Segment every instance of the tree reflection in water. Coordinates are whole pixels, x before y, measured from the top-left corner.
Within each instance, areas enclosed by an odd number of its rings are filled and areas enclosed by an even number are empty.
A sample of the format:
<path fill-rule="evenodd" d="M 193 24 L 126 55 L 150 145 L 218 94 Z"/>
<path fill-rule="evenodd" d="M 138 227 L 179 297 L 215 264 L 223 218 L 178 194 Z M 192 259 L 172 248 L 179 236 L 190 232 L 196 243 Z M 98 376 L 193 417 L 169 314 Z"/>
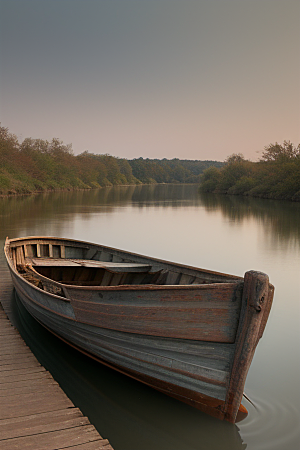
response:
<path fill-rule="evenodd" d="M 204 207 L 208 213 L 219 209 L 223 215 L 236 223 L 252 218 L 262 221 L 268 232 L 273 238 L 275 243 L 279 237 L 286 242 L 299 245 L 300 241 L 300 203 L 294 202 L 260 199 L 242 196 L 207 194 L 199 193 L 198 185 L 164 185 L 115 186 L 87 191 L 66 191 L 15 197 L 0 198 L 0 214 L 1 220 L 0 239 L 5 239 L 6 230 L 16 229 L 13 237 L 27 235 L 27 230 L 32 233 L 33 228 L 37 229 L 37 234 L 41 234 L 41 222 L 56 215 L 59 219 L 56 224 L 55 232 L 59 235 L 59 230 L 64 222 L 70 220 L 70 216 L 78 214 L 82 217 L 87 217 L 92 211 L 111 212 L 117 207 L 124 206 L 129 206 L 141 208 L 154 206 L 159 207 L 172 207 L 193 206 Z"/>

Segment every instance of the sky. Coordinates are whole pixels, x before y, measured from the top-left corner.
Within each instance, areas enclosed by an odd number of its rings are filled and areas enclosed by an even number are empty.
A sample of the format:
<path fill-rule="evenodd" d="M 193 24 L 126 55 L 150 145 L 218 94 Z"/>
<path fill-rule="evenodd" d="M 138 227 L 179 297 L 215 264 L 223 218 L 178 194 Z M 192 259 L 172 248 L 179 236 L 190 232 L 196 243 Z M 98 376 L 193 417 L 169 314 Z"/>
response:
<path fill-rule="evenodd" d="M 51 140 L 55 137 L 72 146 L 75 155 L 85 151 L 125 158 L 172 158 L 222 161 L 234 153 L 241 153 L 248 159 L 257 160 L 265 147 L 272 143 L 289 140 L 297 146 L 300 140 L 300 0 L 0 0 L 0 122 L 21 141 L 27 137 Z"/>

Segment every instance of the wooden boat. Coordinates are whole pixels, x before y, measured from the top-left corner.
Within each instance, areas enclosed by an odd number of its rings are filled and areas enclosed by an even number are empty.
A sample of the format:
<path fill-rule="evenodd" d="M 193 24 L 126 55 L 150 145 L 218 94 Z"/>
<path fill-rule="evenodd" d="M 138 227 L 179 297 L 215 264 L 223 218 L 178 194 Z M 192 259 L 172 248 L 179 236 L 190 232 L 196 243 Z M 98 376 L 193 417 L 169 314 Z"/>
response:
<path fill-rule="evenodd" d="M 246 376 L 257 344 L 263 333 L 271 306 L 274 289 L 265 273 L 252 271 L 246 272 L 244 278 L 168 262 L 104 246 L 73 240 L 48 237 L 26 237 L 5 241 L 5 253 L 15 289 L 21 301 L 32 316 L 53 333 L 71 345 L 99 361 L 135 379 L 218 418 L 234 423 L 247 416 L 247 410 L 241 403 Z"/>

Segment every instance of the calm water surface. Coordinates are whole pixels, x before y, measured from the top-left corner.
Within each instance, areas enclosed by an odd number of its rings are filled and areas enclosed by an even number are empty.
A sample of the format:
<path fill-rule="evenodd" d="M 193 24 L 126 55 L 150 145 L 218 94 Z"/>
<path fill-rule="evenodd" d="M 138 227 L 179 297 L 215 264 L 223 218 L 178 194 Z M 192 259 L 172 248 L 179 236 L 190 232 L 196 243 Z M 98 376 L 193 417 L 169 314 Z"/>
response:
<path fill-rule="evenodd" d="M 29 316 L 16 298 L 11 299 L 12 319 L 39 360 L 52 374 L 75 404 L 87 415 L 103 437 L 107 437 L 116 450 L 160 450 L 222 449 L 275 450 L 298 449 L 300 444 L 300 396 L 299 392 L 300 366 L 299 348 L 300 336 L 299 304 L 300 294 L 300 204 L 287 202 L 241 198 L 233 196 L 200 195 L 194 185 L 159 185 L 157 186 L 115 187 L 88 192 L 83 191 L 0 199 L 0 238 L 2 247 L 6 236 L 13 237 L 32 235 L 58 236 L 90 241 L 159 258 L 242 276 L 248 270 L 253 269 L 266 272 L 275 286 L 274 303 L 264 336 L 257 348 L 244 390 L 256 406 L 244 401 L 250 415 L 237 426 L 221 422 L 94 362 L 66 346 L 46 331 Z M 3 253 L 1 251 L 0 270 L 6 270 Z"/>

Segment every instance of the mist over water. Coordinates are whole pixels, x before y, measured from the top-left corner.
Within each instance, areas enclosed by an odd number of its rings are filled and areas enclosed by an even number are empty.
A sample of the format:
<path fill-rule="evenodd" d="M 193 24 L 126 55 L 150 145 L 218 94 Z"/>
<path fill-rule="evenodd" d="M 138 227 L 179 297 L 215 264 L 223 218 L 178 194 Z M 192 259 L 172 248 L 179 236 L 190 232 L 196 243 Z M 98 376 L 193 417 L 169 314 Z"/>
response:
<path fill-rule="evenodd" d="M 54 193 L 0 199 L 0 238 L 2 247 L 6 236 L 13 237 L 32 235 L 61 236 L 98 243 L 185 264 L 242 276 L 248 270 L 254 269 L 266 272 L 275 288 L 274 302 L 264 335 L 257 348 L 247 379 L 245 391 L 256 407 L 244 400 L 250 415 L 237 426 L 221 422 L 103 366 L 69 348 L 45 330 L 29 316 L 14 295 L 10 305 L 12 319 L 39 360 L 52 374 L 72 400 L 94 424 L 102 436 L 109 439 L 115 450 L 218 449 L 278 450 L 299 448 L 300 397 L 299 393 L 300 365 L 299 351 L 300 333 L 299 309 L 300 287 L 299 281 L 300 257 L 300 204 L 296 203 L 229 196 L 200 195 L 196 185 L 153 185 L 144 186 L 112 187 L 98 190 Z M 6 270 L 3 252 L 0 253 L 0 271 Z"/>

